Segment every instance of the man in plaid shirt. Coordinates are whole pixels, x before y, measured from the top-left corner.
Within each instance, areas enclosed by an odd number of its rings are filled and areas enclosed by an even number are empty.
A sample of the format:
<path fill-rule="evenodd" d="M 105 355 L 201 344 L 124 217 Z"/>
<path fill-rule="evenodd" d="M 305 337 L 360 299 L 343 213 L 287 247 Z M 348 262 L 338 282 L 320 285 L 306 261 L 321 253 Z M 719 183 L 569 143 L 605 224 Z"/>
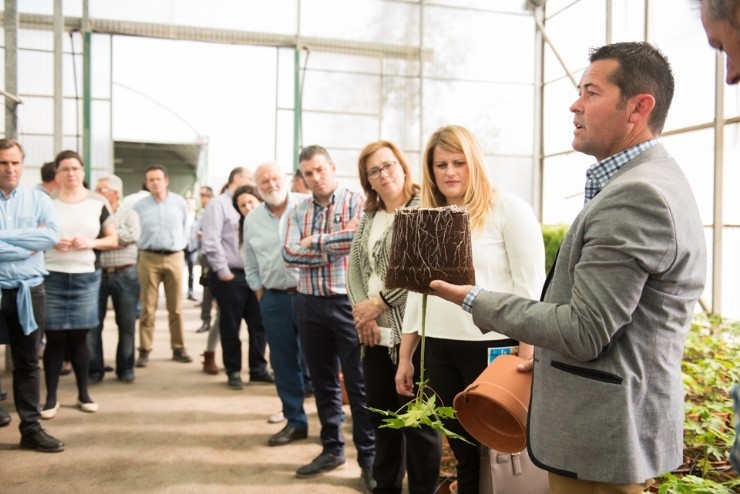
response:
<path fill-rule="evenodd" d="M 364 380 L 360 359 L 360 350 L 345 282 L 350 247 L 356 231 L 364 202 L 363 196 L 338 186 L 335 175 L 336 167 L 325 148 L 313 145 L 303 149 L 299 158 L 301 171 L 313 195 L 295 206 L 288 216 L 287 229 L 282 254 L 287 266 L 299 268 L 299 277 L 294 306 L 299 334 L 314 386 L 316 403 L 321 426 L 322 453 L 311 462 L 299 468 L 296 473 L 299 478 L 309 477 L 335 468 L 345 463 L 344 438 L 341 430 L 343 415 L 339 377 L 340 365 L 349 399 L 353 424 L 353 437 L 364 484 L 370 492 L 373 488 L 372 467 L 374 460 L 374 434 L 366 407 Z"/>
<path fill-rule="evenodd" d="M 107 310 L 108 298 L 112 298 L 118 329 L 118 340 L 115 370 L 118 381 L 131 384 L 134 380 L 135 330 L 137 314 L 136 306 L 140 293 L 140 287 L 137 268 L 138 249 L 137 245 L 141 232 L 139 216 L 132 208 L 121 206 L 120 200 L 123 195 L 123 183 L 120 177 L 113 175 L 100 178 L 94 190 L 105 197 L 109 202 L 114 213 L 119 241 L 119 247 L 101 252 L 99 259 L 102 270 L 102 276 L 99 297 L 99 325 L 88 333 L 87 340 L 91 355 L 89 371 L 89 383 L 99 382 L 103 379 L 105 370 L 102 337 L 102 333 Z"/>

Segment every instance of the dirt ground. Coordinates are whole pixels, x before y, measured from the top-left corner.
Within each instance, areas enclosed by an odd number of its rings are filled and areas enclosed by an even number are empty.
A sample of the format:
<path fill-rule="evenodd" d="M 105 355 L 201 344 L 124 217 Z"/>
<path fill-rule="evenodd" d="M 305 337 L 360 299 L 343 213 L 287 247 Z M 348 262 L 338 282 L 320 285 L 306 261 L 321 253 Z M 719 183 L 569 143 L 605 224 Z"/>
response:
<path fill-rule="evenodd" d="M 267 424 L 267 417 L 281 409 L 274 386 L 261 384 L 247 385 L 237 392 L 226 387 L 226 375 L 210 376 L 203 373 L 200 354 L 204 351 L 207 335 L 194 333 L 201 323 L 196 302 L 184 301 L 186 345 L 194 363 L 185 364 L 172 361 L 164 300 L 160 298 L 154 347 L 148 368 L 136 369 L 136 381 L 132 384 L 120 384 L 110 372 L 103 382 L 90 386 L 91 397 L 101 406 L 95 414 L 83 413 L 76 408 L 76 389 L 73 375 L 62 376 L 58 395 L 61 405 L 57 417 L 41 423 L 51 434 L 65 442 L 66 450 L 55 455 L 19 449 L 18 419 L 12 400 L 11 373 L 2 372 L 2 388 L 10 394 L 0 405 L 11 414 L 12 422 L 8 427 L 0 428 L 0 491 L 4 494 L 167 493 L 355 493 L 364 491 L 348 421 L 345 426 L 347 464 L 313 479 L 296 479 L 295 470 L 320 454 L 319 425 L 313 398 L 306 399 L 306 409 L 309 416 L 309 438 L 281 447 L 267 447 L 268 437 L 282 428 L 284 424 Z M 109 310 L 103 335 L 106 363 L 113 366 L 117 337 L 113 313 Z M 0 345 L 0 371 L 5 370 L 5 346 Z M 245 342 L 243 368 L 247 370 Z M 45 395 L 42 372 L 42 404 Z M 246 332 L 243 327 L 242 338 L 246 342 Z M 248 379 L 248 372 L 243 372 L 243 379 Z"/>

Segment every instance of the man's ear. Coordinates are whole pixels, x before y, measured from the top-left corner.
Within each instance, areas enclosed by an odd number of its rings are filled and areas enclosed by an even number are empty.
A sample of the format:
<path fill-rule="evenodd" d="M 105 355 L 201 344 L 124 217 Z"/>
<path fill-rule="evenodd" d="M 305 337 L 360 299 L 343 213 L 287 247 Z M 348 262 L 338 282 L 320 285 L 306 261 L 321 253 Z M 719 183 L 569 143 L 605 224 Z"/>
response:
<path fill-rule="evenodd" d="M 629 104 L 631 109 L 629 121 L 634 124 L 641 122 L 647 122 L 655 106 L 655 98 L 649 94 L 638 94 L 629 99 Z"/>

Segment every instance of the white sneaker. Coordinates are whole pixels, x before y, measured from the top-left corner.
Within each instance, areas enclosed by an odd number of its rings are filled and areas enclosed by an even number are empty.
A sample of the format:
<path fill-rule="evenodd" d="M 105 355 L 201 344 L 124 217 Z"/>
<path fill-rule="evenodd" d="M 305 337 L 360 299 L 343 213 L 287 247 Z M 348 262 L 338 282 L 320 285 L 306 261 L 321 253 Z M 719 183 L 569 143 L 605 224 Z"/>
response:
<path fill-rule="evenodd" d="M 282 412 L 282 411 L 279 412 L 269 416 L 267 420 L 267 422 L 273 424 L 282 422 L 286 420 Z"/>

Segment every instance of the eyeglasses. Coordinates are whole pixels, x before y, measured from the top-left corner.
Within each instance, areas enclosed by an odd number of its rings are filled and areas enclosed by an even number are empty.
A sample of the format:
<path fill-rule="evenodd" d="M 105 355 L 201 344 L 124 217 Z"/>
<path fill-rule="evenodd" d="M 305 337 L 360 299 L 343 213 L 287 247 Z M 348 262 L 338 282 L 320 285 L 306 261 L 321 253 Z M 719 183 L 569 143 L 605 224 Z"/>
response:
<path fill-rule="evenodd" d="M 95 190 L 96 193 L 100 193 L 101 194 L 106 193 L 111 191 L 111 189 L 107 188 L 100 188 Z"/>
<path fill-rule="evenodd" d="M 399 163 L 392 161 L 390 162 L 386 162 L 383 166 L 379 167 L 373 167 L 367 171 L 366 176 L 370 179 L 375 179 L 380 178 L 381 172 L 385 171 L 388 175 L 392 174 L 395 168 Z"/>
<path fill-rule="evenodd" d="M 76 173 L 81 171 L 84 169 L 81 167 L 68 167 L 63 168 L 59 168 L 56 173 Z"/>

